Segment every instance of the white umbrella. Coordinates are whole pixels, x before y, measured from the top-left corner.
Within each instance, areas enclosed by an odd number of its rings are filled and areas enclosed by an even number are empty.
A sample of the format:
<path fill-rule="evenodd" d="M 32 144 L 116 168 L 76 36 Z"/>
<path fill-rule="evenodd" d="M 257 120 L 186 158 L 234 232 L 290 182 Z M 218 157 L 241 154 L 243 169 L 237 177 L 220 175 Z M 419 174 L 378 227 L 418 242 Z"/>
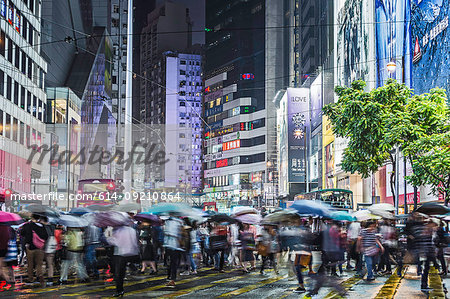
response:
<path fill-rule="evenodd" d="M 353 216 L 359 221 L 365 221 L 370 220 L 381 219 L 381 217 L 376 215 L 374 215 L 368 210 L 360 210 L 355 212 L 351 215 Z"/>
<path fill-rule="evenodd" d="M 75 228 L 80 227 L 85 227 L 89 224 L 85 219 L 71 215 L 61 215 L 58 222 L 59 224 L 67 227 L 71 227 Z"/>
<path fill-rule="evenodd" d="M 237 216 L 247 214 L 257 214 L 257 210 L 251 207 L 247 206 L 238 206 L 234 207 L 231 213 L 232 216 Z"/>
<path fill-rule="evenodd" d="M 374 213 L 374 211 L 394 212 L 395 212 L 395 208 L 392 204 L 386 203 L 377 203 L 379 204 L 374 204 L 367 209 L 373 213 Z"/>
<path fill-rule="evenodd" d="M 112 210 L 124 212 L 130 212 L 140 210 L 141 208 L 140 204 L 133 202 L 128 202 L 124 203 L 121 203 L 113 207 Z"/>

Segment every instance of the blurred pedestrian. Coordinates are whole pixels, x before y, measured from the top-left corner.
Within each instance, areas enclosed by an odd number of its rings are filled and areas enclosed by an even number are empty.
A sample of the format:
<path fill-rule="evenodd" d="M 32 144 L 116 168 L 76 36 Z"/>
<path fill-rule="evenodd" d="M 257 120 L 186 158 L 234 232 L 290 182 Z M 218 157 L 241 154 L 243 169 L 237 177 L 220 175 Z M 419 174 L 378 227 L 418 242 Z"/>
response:
<path fill-rule="evenodd" d="M 36 275 L 42 287 L 45 286 L 45 282 L 43 274 L 44 249 L 45 243 L 48 237 L 48 234 L 43 224 L 39 222 L 40 220 L 40 216 L 33 213 L 31 221 L 27 222 L 22 228 L 21 233 L 25 240 L 25 244 L 27 256 L 28 268 L 28 278 L 27 283 L 34 283 L 34 270 L 36 271 Z"/>
<path fill-rule="evenodd" d="M 244 222 L 242 229 L 239 234 L 239 238 L 241 242 L 241 266 L 243 269 L 244 273 L 248 273 L 251 271 L 256 269 L 255 264 L 255 257 L 253 253 L 256 249 L 255 237 L 253 232 L 250 229 L 250 225 L 245 223 Z M 246 264 L 249 262 L 251 267 L 248 269 Z"/>
<path fill-rule="evenodd" d="M 151 270 L 150 274 L 157 274 L 156 261 L 156 249 L 154 245 L 154 238 L 153 240 L 154 235 L 152 226 L 147 222 L 143 222 L 139 225 L 140 233 L 140 237 L 139 237 L 142 248 L 142 264 L 141 273 L 145 273 L 147 266 L 151 266 Z"/>
<path fill-rule="evenodd" d="M 373 270 L 374 260 L 377 255 L 384 252 L 384 248 L 379 240 L 376 235 L 376 221 L 371 221 L 367 223 L 366 228 L 361 230 L 361 234 L 358 238 L 358 247 L 360 251 L 364 256 L 368 273 L 367 276 L 367 281 L 371 281 L 375 280 Z"/>
<path fill-rule="evenodd" d="M 66 249 L 66 253 L 62 263 L 61 270 L 60 284 L 66 284 L 69 272 L 69 268 L 75 267 L 77 275 L 81 283 L 85 283 L 90 281 L 82 258 L 83 254 L 84 244 L 84 238 L 83 231 L 79 228 L 71 228 L 69 227 L 64 235 L 64 241 Z"/>
<path fill-rule="evenodd" d="M 111 236 L 107 239 L 110 244 L 114 246 L 114 278 L 116 285 L 116 292 L 113 297 L 122 297 L 124 293 L 123 283 L 126 272 L 126 267 L 128 262 L 133 262 L 139 254 L 139 247 L 138 242 L 137 233 L 135 229 L 129 226 L 122 226 L 114 228 Z"/>
<path fill-rule="evenodd" d="M 164 244 L 165 252 L 167 256 L 170 260 L 170 264 L 168 268 L 168 278 L 169 282 L 165 286 L 171 287 L 175 287 L 175 283 L 177 276 L 177 271 L 179 266 L 181 255 L 184 251 L 181 245 L 181 233 L 183 222 L 179 219 L 174 216 L 172 216 L 165 221 L 164 232 Z"/>

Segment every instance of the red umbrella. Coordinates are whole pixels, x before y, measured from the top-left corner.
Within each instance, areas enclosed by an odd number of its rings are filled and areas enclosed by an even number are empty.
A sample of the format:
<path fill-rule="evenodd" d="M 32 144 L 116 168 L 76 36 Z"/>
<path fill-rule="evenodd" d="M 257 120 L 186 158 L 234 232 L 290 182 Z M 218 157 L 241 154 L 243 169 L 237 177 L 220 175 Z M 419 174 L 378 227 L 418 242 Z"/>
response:
<path fill-rule="evenodd" d="M 11 213 L 0 211 L 0 225 L 15 225 L 23 223 L 24 221 L 19 215 L 12 213 Z"/>

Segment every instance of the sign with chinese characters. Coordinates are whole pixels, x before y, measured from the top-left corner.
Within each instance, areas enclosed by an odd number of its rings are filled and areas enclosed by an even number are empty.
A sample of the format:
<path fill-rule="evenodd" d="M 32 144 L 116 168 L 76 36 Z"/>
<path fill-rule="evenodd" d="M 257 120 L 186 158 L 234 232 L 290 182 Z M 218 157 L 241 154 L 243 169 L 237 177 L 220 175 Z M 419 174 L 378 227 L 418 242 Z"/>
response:
<path fill-rule="evenodd" d="M 308 88 L 288 88 L 286 93 L 287 97 L 287 118 L 288 126 L 287 130 L 288 144 L 288 181 L 296 183 L 305 182 L 306 178 L 306 143 L 308 132 L 308 128 L 310 124 L 309 112 L 310 100 L 309 98 L 310 92 Z"/>

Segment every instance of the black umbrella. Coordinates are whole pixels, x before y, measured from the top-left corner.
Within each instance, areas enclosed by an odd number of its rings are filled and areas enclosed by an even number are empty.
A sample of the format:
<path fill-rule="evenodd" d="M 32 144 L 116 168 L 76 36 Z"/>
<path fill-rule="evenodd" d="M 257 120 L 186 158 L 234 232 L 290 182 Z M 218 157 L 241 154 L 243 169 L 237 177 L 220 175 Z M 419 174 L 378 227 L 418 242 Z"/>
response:
<path fill-rule="evenodd" d="M 30 213 L 39 215 L 40 216 L 55 217 L 59 217 L 60 215 L 61 214 L 57 211 L 53 209 L 48 206 L 35 204 L 31 204 L 27 206 L 22 209 L 30 212 Z"/>
<path fill-rule="evenodd" d="M 237 221 L 231 217 L 226 214 L 222 213 L 221 214 L 217 214 L 210 217 L 209 220 L 209 221 L 214 222 L 221 223 L 225 222 L 230 223 L 236 223 Z"/>
<path fill-rule="evenodd" d="M 442 205 L 443 204 L 435 203 L 425 203 L 415 211 L 417 212 L 429 215 L 442 215 L 446 214 L 450 212 L 450 210 L 449 208 Z"/>

